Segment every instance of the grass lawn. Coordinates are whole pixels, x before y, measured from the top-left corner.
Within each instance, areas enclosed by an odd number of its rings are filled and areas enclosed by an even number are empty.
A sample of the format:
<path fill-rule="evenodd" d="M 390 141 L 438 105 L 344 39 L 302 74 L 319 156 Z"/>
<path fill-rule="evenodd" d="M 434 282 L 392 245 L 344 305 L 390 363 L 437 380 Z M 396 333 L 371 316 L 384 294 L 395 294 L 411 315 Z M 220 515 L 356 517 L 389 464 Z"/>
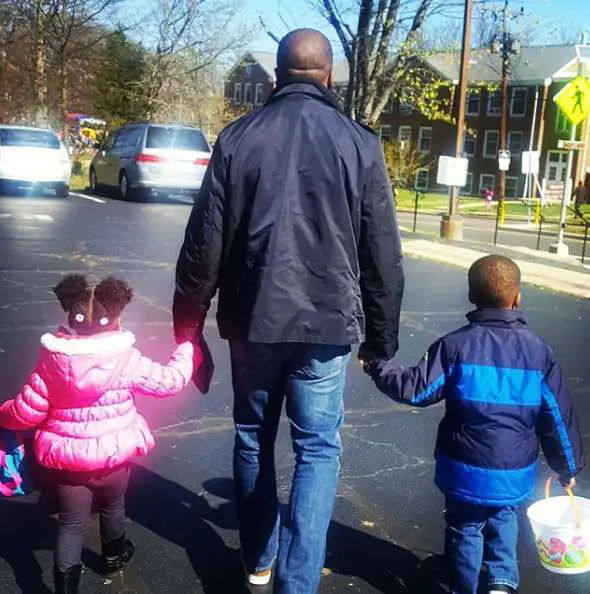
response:
<path fill-rule="evenodd" d="M 496 217 L 498 203 L 494 202 L 490 211 L 486 210 L 483 198 L 468 196 L 461 196 L 459 203 L 460 213 L 465 216 L 479 216 L 492 219 Z M 419 212 L 441 214 L 448 211 L 448 194 L 426 193 L 419 200 L 418 208 Z M 507 200 L 505 204 L 505 220 L 513 222 L 524 222 L 528 220 L 528 205 L 519 200 Z M 415 191 L 400 188 L 398 198 L 398 210 L 405 211 L 413 211 L 415 207 Z M 560 204 L 552 204 L 540 209 L 546 224 L 555 224 L 559 222 Z M 584 228 L 580 221 L 576 221 L 572 212 L 568 211 L 567 221 L 568 225 L 568 232 L 576 232 L 583 233 Z M 590 222 L 590 205 L 585 205 L 582 209 L 586 216 L 586 220 Z M 531 221 L 534 221 L 535 213 L 534 205 L 530 205 Z"/>
<path fill-rule="evenodd" d="M 80 162 L 81 166 L 78 171 L 74 166 L 72 169 L 71 183 L 70 186 L 71 191 L 82 191 L 88 188 L 88 180 L 89 168 L 91 159 L 82 158 Z"/>

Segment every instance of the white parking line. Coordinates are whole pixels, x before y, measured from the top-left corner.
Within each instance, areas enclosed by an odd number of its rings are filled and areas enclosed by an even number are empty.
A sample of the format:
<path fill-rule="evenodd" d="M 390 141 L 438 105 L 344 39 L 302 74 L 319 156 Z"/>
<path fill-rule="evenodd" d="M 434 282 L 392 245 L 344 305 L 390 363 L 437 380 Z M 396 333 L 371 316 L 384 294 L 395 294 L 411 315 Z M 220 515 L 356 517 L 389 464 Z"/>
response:
<path fill-rule="evenodd" d="M 42 221 L 53 222 L 53 218 L 49 215 L 45 214 L 34 214 L 33 217 L 34 219 Z"/>
<path fill-rule="evenodd" d="M 8 218 L 12 217 L 12 214 L 8 213 L 0 213 L 0 218 Z"/>
<path fill-rule="evenodd" d="M 101 199 L 96 197 L 78 193 L 74 192 L 70 192 L 69 195 L 85 199 L 94 202 L 102 204 L 106 204 L 106 200 Z"/>

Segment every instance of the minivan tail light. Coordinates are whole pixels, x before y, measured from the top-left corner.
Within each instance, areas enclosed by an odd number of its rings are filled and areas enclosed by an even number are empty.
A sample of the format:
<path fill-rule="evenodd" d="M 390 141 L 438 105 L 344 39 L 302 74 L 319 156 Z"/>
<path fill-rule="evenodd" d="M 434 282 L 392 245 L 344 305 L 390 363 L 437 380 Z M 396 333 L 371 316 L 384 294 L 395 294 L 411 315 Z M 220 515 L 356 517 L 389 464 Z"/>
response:
<path fill-rule="evenodd" d="M 137 163 L 163 163 L 168 160 L 164 157 L 157 155 L 141 153 L 134 158 Z"/>
<path fill-rule="evenodd" d="M 210 159 L 208 158 L 198 158 L 195 160 L 195 164 L 199 166 L 208 166 L 209 164 Z"/>

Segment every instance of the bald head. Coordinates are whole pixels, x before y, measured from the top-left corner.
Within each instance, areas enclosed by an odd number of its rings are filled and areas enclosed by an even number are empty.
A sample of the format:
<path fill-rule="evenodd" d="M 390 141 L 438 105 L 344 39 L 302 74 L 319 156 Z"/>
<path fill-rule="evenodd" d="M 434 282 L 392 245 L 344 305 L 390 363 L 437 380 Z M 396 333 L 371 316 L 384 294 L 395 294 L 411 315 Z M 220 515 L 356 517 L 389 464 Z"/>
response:
<path fill-rule="evenodd" d="M 333 59 L 331 43 L 321 32 L 311 29 L 297 29 L 287 34 L 280 42 L 277 55 L 277 79 L 279 87 L 290 79 L 298 77 L 306 77 L 326 86 L 331 86 L 331 76 Z"/>

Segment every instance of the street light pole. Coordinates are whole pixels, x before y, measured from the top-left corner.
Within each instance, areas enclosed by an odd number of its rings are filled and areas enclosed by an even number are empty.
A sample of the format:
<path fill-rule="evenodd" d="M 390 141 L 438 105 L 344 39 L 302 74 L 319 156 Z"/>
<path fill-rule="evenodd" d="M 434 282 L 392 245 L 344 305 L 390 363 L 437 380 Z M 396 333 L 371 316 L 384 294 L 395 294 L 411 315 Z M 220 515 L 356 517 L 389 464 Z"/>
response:
<path fill-rule="evenodd" d="M 465 124 L 465 117 L 468 82 L 468 74 L 471 45 L 471 27 L 473 4 L 473 0 L 465 0 L 465 7 L 463 29 L 462 47 L 460 67 L 459 88 L 455 100 L 457 104 L 455 155 L 458 159 L 463 156 Z M 452 185 L 449 192 L 449 207 L 448 214 L 442 217 L 440 234 L 442 238 L 451 239 L 463 239 L 463 222 L 459 214 L 459 196 L 460 188 Z"/>

